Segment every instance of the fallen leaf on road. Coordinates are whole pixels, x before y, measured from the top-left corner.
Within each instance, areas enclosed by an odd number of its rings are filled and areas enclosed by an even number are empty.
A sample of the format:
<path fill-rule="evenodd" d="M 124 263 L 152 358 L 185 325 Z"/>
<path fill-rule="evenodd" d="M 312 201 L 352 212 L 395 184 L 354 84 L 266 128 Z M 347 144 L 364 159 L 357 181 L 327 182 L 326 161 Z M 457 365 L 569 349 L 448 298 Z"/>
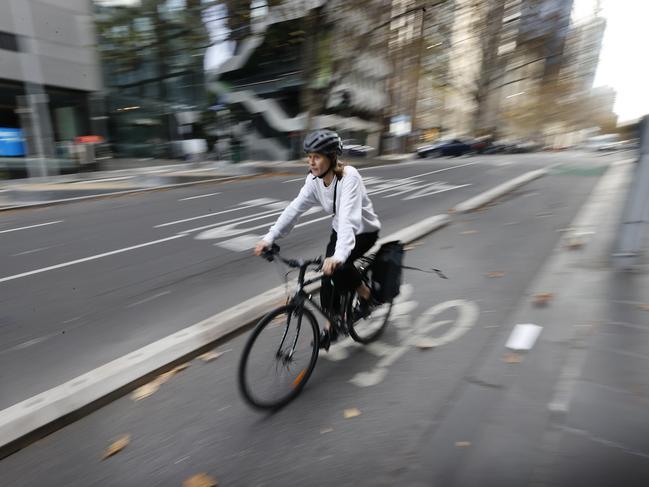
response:
<path fill-rule="evenodd" d="M 112 443 L 107 449 L 104 453 L 102 460 L 104 460 L 118 453 L 124 449 L 130 442 L 130 434 L 125 434 Z"/>
<path fill-rule="evenodd" d="M 142 386 L 138 388 L 133 392 L 131 396 L 133 400 L 138 401 L 146 398 L 150 396 L 159 390 L 161 383 L 157 379 L 153 381 Z"/>
<path fill-rule="evenodd" d="M 475 234 L 479 232 L 476 230 L 466 230 L 460 233 L 463 235 Z"/>
<path fill-rule="evenodd" d="M 570 250 L 577 250 L 583 248 L 585 244 L 584 240 L 580 238 L 576 237 L 574 237 L 566 239 L 565 246 Z"/>
<path fill-rule="evenodd" d="M 204 473 L 203 473 L 192 476 L 183 482 L 183 487 L 216 487 L 218 484 L 217 480 L 210 476 Z"/>
<path fill-rule="evenodd" d="M 324 428 L 320 430 L 320 434 L 324 434 L 329 433 L 334 431 L 333 428 L 329 427 L 328 428 Z"/>
<path fill-rule="evenodd" d="M 547 292 L 542 292 L 544 293 L 538 293 L 534 295 L 534 301 L 533 301 L 535 306 L 545 306 L 551 301 L 555 294 Z"/>
<path fill-rule="evenodd" d="M 468 441 L 459 441 L 455 442 L 455 444 L 456 447 L 468 447 L 472 445 L 472 443 Z"/>
<path fill-rule="evenodd" d="M 359 409 L 355 408 L 351 408 L 349 409 L 345 409 L 344 412 L 344 419 L 348 419 L 359 416 L 361 415 L 361 411 Z"/>
<path fill-rule="evenodd" d="M 503 360 L 505 363 L 512 364 L 521 363 L 522 359 L 521 355 L 517 353 L 511 353 L 511 352 L 504 355 Z"/>
<path fill-rule="evenodd" d="M 160 385 L 161 385 L 168 381 L 175 373 L 174 369 L 171 370 L 160 375 L 156 380 L 156 382 Z"/>
<path fill-rule="evenodd" d="M 214 360 L 221 356 L 222 354 L 221 352 L 209 351 L 197 357 L 201 360 L 205 362 L 209 362 Z"/>
<path fill-rule="evenodd" d="M 426 350 L 434 348 L 434 342 L 432 339 L 428 338 L 420 338 L 415 344 L 416 347 L 422 350 Z"/>
<path fill-rule="evenodd" d="M 412 250 L 416 248 L 416 246 L 412 245 L 408 245 L 404 246 L 403 250 L 406 251 Z"/>
<path fill-rule="evenodd" d="M 640 304 L 639 307 L 640 309 L 645 311 L 649 311 L 649 304 Z"/>
<path fill-rule="evenodd" d="M 487 275 L 487 277 L 492 278 L 500 278 L 505 276 L 504 272 L 494 271 L 493 272 L 489 272 Z"/>
<path fill-rule="evenodd" d="M 174 368 L 171 372 L 173 372 L 174 375 L 186 369 L 191 365 L 187 362 L 179 365 Z"/>

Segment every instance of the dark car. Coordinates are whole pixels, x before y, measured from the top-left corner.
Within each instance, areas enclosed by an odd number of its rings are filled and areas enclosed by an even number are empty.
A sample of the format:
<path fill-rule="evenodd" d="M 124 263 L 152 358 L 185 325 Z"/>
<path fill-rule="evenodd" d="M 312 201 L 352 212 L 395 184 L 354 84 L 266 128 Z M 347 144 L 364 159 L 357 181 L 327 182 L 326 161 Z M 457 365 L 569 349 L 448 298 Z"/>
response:
<path fill-rule="evenodd" d="M 365 145 L 359 144 L 356 140 L 351 139 L 347 140 L 343 140 L 343 155 L 347 156 L 356 157 L 365 157 L 369 155 L 374 149 L 373 147 Z"/>
<path fill-rule="evenodd" d="M 433 144 L 420 147 L 417 151 L 418 157 L 422 158 L 426 157 L 453 156 L 460 156 L 472 152 L 472 145 L 459 139 L 452 139 L 450 140 L 443 141 Z"/>

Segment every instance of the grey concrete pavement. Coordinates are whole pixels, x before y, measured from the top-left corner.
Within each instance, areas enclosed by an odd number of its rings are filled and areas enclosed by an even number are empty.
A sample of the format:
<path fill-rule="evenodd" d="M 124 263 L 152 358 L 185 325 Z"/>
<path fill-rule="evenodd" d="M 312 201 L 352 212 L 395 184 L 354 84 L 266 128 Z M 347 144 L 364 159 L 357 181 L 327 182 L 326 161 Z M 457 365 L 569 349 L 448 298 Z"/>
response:
<path fill-rule="evenodd" d="M 418 455 L 422 442 L 442 430 L 465 388 L 475 386 L 475 368 L 494 348 L 503 349 L 497 338 L 513 326 L 508 318 L 527 298 L 526 291 L 597 180 L 595 172 L 575 170 L 540 179 L 476 213 L 464 214 L 452 225 L 420 243 L 406 255 L 408 265 L 441 267 L 451 279 L 444 282 L 423 274 L 409 273 L 396 320 L 380 346 L 362 348 L 342 343 L 323 356 L 304 394 L 286 409 L 270 417 L 256 414 L 243 406 L 236 391 L 235 371 L 243 337 L 219 346 L 224 355 L 212 362 L 193 361 L 191 367 L 162 386 L 153 396 L 135 403 L 128 396 L 0 462 L 0 475 L 10 485 L 37 485 L 45 478 L 60 485 L 178 485 L 186 478 L 204 470 L 228 485 L 409 485 L 403 481 L 420 460 Z M 384 370 L 376 370 L 378 360 L 401 346 L 414 329 L 435 320 L 456 320 L 458 301 L 479 307 L 478 319 L 447 343 L 427 352 L 410 348 Z M 124 451 L 103 463 L 99 461 L 102 451 L 117 435 L 131 433 L 131 443 Z M 466 423 L 493 395 L 506 393 L 498 388 L 481 387 L 463 418 Z M 470 446 L 466 437 L 456 437 L 452 428 L 442 441 L 460 456 Z M 442 467 L 448 459 L 440 450 L 438 458 L 427 458 L 422 467 Z M 407 206 L 409 215 L 415 220 L 431 209 Z M 343 409 L 357 407 L 362 415 L 344 420 Z M 441 303 L 449 307 L 438 314 L 425 313 Z M 438 338 L 453 330 L 443 326 L 435 331 Z M 488 179 L 489 169 L 481 166 L 480 177 Z M 447 205 L 459 195 L 439 203 Z"/>

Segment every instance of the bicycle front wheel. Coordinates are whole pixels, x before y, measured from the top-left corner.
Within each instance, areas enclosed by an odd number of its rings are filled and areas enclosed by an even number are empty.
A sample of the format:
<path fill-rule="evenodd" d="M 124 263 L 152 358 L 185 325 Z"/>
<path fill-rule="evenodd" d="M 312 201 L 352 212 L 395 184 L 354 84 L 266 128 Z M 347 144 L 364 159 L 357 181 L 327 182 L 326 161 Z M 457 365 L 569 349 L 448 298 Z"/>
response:
<path fill-rule="evenodd" d="M 378 339 L 383 333 L 388 325 L 393 305 L 392 301 L 381 304 L 371 309 L 371 312 L 363 318 L 354 320 L 353 311 L 357 306 L 359 299 L 355 291 L 353 292 L 350 299 L 348 300 L 346 314 L 349 333 L 353 340 L 363 344 L 368 344 Z"/>
<path fill-rule="evenodd" d="M 317 360 L 319 348 L 319 330 L 316 319 L 310 311 L 302 307 L 289 305 L 280 307 L 263 317 L 252 332 L 244 348 L 239 366 L 239 384 L 242 395 L 248 404 L 259 409 L 277 409 L 283 407 L 300 393 L 314 369 Z"/>

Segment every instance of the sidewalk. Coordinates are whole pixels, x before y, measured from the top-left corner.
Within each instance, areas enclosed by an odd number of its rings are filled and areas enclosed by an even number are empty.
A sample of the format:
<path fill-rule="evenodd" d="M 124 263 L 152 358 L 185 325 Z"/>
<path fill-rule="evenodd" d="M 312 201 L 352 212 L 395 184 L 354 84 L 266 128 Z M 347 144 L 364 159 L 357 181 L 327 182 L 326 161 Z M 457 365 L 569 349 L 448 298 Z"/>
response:
<path fill-rule="evenodd" d="M 529 300 L 517 308 L 509 324 L 530 323 L 543 327 L 531 349 L 506 352 L 509 333 L 501 333 L 489 355 L 483 359 L 445 420 L 453 426 L 440 429 L 421 446 L 422 463 L 448 457 L 452 461 L 435 472 L 413 471 L 409 478 L 415 486 L 434 481 L 435 485 L 500 485 L 566 486 L 578 484 L 592 486 L 649 485 L 649 437 L 646 433 L 649 422 L 649 380 L 646 373 L 649 363 L 649 266 L 634 274 L 616 271 L 610 258 L 629 182 L 633 177 L 633 165 L 628 163 L 612 167 L 602 180 L 547 264 L 528 289 Z M 485 404 L 474 422 L 462 421 L 462 413 L 474 403 L 478 392 L 493 389 L 493 400 Z M 450 436 L 460 438 L 471 446 L 461 451 L 443 442 Z M 546 293 L 548 302 L 540 305 L 534 303 L 537 293 Z"/>
<path fill-rule="evenodd" d="M 304 174 L 306 170 L 304 161 L 298 160 L 282 162 L 270 161 L 249 161 L 235 164 L 224 161 L 207 161 L 199 163 L 148 159 L 114 159 L 103 163 L 105 170 L 50 177 L 12 180 L 0 180 L 0 211 L 23 207 L 37 206 L 117 194 L 123 194 L 153 190 L 181 185 L 189 185 L 240 177 L 248 177 L 268 173 L 281 173 Z M 350 159 L 347 162 L 356 167 L 366 167 L 398 163 L 413 159 L 413 154 L 397 154 L 377 157 Z"/>

